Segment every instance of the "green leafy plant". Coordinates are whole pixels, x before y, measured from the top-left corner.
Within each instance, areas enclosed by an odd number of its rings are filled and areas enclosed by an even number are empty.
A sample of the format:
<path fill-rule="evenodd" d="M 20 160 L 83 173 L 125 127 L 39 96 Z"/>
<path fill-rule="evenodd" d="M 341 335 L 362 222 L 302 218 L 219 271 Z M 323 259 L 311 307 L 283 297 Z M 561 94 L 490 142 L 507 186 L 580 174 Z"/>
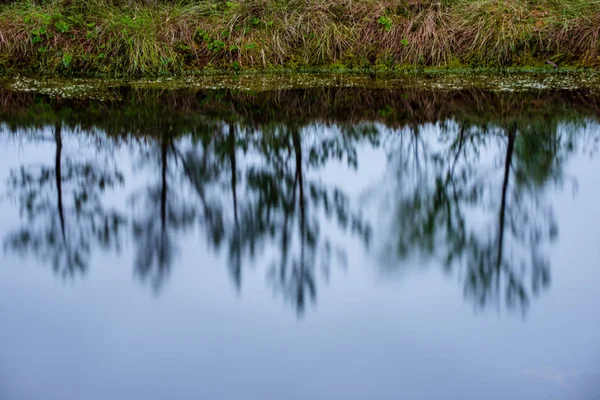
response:
<path fill-rule="evenodd" d="M 70 66 L 73 58 L 73 55 L 70 53 L 66 53 L 64 54 L 63 55 L 62 62 L 64 67 L 67 68 Z"/>
<path fill-rule="evenodd" d="M 68 32 L 70 28 L 70 24 L 64 21 L 60 20 L 55 23 L 55 25 L 56 29 L 62 33 L 66 33 Z"/>
<path fill-rule="evenodd" d="M 390 31 L 393 25 L 393 22 L 391 18 L 386 16 L 380 16 L 378 20 L 377 19 L 377 23 L 383 27 L 386 31 Z"/>
<path fill-rule="evenodd" d="M 233 12 L 238 9 L 240 5 L 237 3 L 228 1 L 226 2 L 225 3 L 225 13 L 227 13 L 228 14 Z"/>
<path fill-rule="evenodd" d="M 47 33 L 47 29 L 44 25 L 40 27 L 32 30 L 31 32 L 32 36 L 31 41 L 33 43 L 38 43 L 43 41 L 43 36 L 47 37 L 48 31 Z"/>
<path fill-rule="evenodd" d="M 24 15 L 23 18 L 23 22 L 27 24 L 34 23 L 41 20 L 41 24 L 47 25 L 51 23 L 52 17 L 51 15 L 47 14 L 36 14 L 38 13 L 31 15 Z"/>
<path fill-rule="evenodd" d="M 209 50 L 215 53 L 217 53 L 223 50 L 225 46 L 225 44 L 223 41 L 219 40 L 215 40 L 213 41 L 208 43 L 207 46 Z"/>
<path fill-rule="evenodd" d="M 197 28 L 195 36 L 195 40 L 198 42 L 206 41 L 206 42 L 210 41 L 210 36 L 207 31 L 199 27 L 200 28 Z"/>
<path fill-rule="evenodd" d="M 47 28 L 44 26 L 42 26 L 36 29 L 34 29 L 30 32 L 34 35 L 39 36 L 47 34 Z"/>
<path fill-rule="evenodd" d="M 183 42 L 179 42 L 174 45 L 175 50 L 182 52 L 187 52 L 191 50 L 191 46 Z"/>
<path fill-rule="evenodd" d="M 252 17 L 249 22 L 250 22 L 251 26 L 258 29 L 260 28 L 271 27 L 274 25 L 274 20 L 271 19 L 265 22 L 260 18 L 256 17 Z"/>

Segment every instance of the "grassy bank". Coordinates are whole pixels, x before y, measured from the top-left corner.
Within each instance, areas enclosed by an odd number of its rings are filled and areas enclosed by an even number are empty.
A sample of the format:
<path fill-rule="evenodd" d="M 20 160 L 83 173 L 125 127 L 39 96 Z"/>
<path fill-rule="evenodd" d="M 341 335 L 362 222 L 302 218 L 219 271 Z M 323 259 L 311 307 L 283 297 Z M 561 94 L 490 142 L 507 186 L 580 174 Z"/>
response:
<path fill-rule="evenodd" d="M 29 0 L 0 3 L 0 72 L 22 71 L 73 74 L 133 76 L 216 70 L 279 70 L 327 69 L 366 71 L 417 70 L 428 67 L 457 68 L 498 68 L 521 66 L 600 67 L 600 0 L 403 0 L 256 0 L 161 2 L 110 0 L 63 0 L 33 1 Z"/>

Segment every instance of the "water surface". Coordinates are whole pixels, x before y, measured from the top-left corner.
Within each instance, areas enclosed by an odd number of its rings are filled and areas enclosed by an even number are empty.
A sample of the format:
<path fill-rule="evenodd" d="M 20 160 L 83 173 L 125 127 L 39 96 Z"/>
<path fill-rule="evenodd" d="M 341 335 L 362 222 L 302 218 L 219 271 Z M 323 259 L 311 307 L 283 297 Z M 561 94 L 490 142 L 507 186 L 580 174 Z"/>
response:
<path fill-rule="evenodd" d="M 107 101 L 8 91 L 0 91 L 0 327 L 0 398 L 10 400 L 49 399 L 332 399 L 509 399 L 600 399 L 600 195 L 599 184 L 600 96 L 592 90 L 531 89 L 519 91 L 330 87 L 277 90 L 191 89 L 165 90 L 117 86 Z"/>

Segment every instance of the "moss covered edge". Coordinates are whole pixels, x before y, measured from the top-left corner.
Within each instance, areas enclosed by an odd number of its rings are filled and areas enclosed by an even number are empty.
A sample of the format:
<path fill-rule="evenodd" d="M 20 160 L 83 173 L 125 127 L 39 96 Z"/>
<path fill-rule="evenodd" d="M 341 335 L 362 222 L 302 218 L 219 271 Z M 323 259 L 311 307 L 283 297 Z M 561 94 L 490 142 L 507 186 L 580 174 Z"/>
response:
<path fill-rule="evenodd" d="M 583 72 L 527 73 L 517 72 L 497 74 L 487 73 L 455 73 L 391 74 L 383 76 L 371 76 L 363 74 L 336 74 L 292 73 L 279 74 L 255 73 L 223 74 L 203 74 L 173 77 L 111 78 L 85 78 L 42 76 L 30 77 L 18 75 L 7 77 L 0 77 L 0 93 L 15 93 L 24 92 L 37 93 L 59 98 L 93 99 L 104 100 L 120 100 L 124 89 L 171 91 L 225 90 L 233 92 L 243 92 L 256 93 L 288 90 L 326 88 L 356 88 L 372 90 L 383 90 L 407 93 L 417 91 L 442 92 L 466 90 L 474 90 L 484 92 L 542 92 L 566 90 L 573 91 L 584 89 L 589 93 L 600 95 L 600 71 Z"/>

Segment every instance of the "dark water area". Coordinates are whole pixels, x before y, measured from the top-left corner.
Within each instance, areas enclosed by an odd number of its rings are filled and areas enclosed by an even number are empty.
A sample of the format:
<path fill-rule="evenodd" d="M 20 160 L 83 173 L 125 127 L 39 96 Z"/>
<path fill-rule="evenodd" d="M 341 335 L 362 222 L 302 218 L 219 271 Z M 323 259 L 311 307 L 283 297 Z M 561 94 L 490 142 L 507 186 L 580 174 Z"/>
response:
<path fill-rule="evenodd" d="M 228 90 L 145 90 L 122 87 L 113 101 L 80 100 L 0 90 L 0 399 L 589 399 L 600 399 L 600 95 L 588 90 L 503 91 L 336 88 L 254 91 Z"/>

